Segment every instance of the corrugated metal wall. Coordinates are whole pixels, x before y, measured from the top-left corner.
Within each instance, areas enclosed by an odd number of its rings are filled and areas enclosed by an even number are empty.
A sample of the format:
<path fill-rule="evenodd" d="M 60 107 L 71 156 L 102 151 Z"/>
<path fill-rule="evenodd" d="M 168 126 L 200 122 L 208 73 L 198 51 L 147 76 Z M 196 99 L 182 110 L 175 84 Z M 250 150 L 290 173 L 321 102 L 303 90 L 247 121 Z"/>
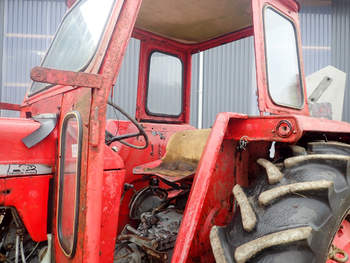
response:
<path fill-rule="evenodd" d="M 47 49 L 66 10 L 65 0 L 0 0 L 4 4 L 3 29 L 2 41 L 3 45 L 2 76 L 1 101 L 21 104 L 26 91 L 31 82 L 30 77 L 30 69 L 39 64 Z M 16 116 L 16 112 L 3 112 L 1 116 Z"/>
<path fill-rule="evenodd" d="M 131 39 L 128 46 L 116 84 L 113 91 L 113 101 L 120 106 L 127 112 L 132 116 L 135 116 L 136 106 L 137 93 L 138 73 L 139 55 L 140 45 L 140 41 L 136 39 Z M 107 118 L 118 119 L 125 119 L 124 116 L 108 107 L 107 110 Z"/>
<path fill-rule="evenodd" d="M 5 6 L 5 2 L 0 0 L 0 103 L 2 100 L 2 79 L 2 75 L 3 57 L 3 45 L 4 27 L 4 20 Z M 1 115 L 1 110 L 0 112 L 0 117 Z"/>
<path fill-rule="evenodd" d="M 0 53 L 0 60 L 2 68 L 0 97 L 1 101 L 20 103 L 23 98 L 26 89 L 30 84 L 29 73 L 31 67 L 38 65 L 66 9 L 65 0 L 0 0 L 0 12 L 3 5 L 4 16 L 0 16 L 0 48 L 3 44 L 3 60 Z M 252 37 L 204 52 L 203 57 L 204 61 L 203 76 L 203 127 L 208 127 L 212 125 L 217 113 L 223 111 L 233 111 L 242 113 L 255 114 L 256 110 L 254 54 Z M 349 44 L 350 32 L 350 0 L 333 0 L 333 5 L 325 5 L 320 7 L 310 6 L 302 7 L 300 16 L 304 58 L 306 75 L 310 74 L 330 64 L 334 65 L 350 74 Z M 131 40 L 123 64 L 116 86 L 115 93 L 116 102 L 133 115 L 135 110 L 139 52 L 139 40 Z M 192 64 L 193 72 L 192 78 L 191 117 L 191 124 L 195 126 L 198 122 L 198 89 L 199 55 L 194 55 Z M 348 84 L 344 113 L 344 119 L 350 122 L 350 80 Z M 114 118 L 114 114 L 109 111 L 108 116 Z M 1 114 L 8 116 L 10 112 Z M 1 29 L 5 30 L 1 35 Z"/>
<path fill-rule="evenodd" d="M 255 72 L 253 38 L 251 37 L 233 43 L 204 52 L 204 96 L 203 127 L 208 127 L 212 125 L 215 119 L 216 114 L 220 112 L 229 111 L 254 115 L 258 113 L 257 109 Z M 305 66 L 305 74 L 308 75 L 323 68 L 324 67 L 331 64 L 332 16 L 332 4 L 317 7 L 313 6 L 308 6 L 302 7 L 300 15 L 304 62 Z"/>
<path fill-rule="evenodd" d="M 309 6 L 302 6 L 300 14 L 301 33 L 303 49 L 303 56 L 305 67 L 305 74 L 308 75 L 313 73 L 331 64 L 331 50 L 332 28 L 332 6 L 330 3 L 329 5 L 319 6 L 321 7 Z"/>
<path fill-rule="evenodd" d="M 332 63 L 334 66 L 347 73 L 347 84 L 345 96 L 343 116 L 343 120 L 350 122 L 350 0 L 333 0 L 332 37 Z"/>
<path fill-rule="evenodd" d="M 204 67 L 203 71 L 204 75 L 203 82 L 203 128 L 209 127 L 213 124 L 217 114 L 220 112 L 234 112 L 252 114 L 251 109 L 251 98 L 257 88 L 252 86 L 253 82 L 254 55 L 253 38 L 249 37 L 232 43 L 209 50 L 204 52 L 204 56 L 203 61 Z"/>

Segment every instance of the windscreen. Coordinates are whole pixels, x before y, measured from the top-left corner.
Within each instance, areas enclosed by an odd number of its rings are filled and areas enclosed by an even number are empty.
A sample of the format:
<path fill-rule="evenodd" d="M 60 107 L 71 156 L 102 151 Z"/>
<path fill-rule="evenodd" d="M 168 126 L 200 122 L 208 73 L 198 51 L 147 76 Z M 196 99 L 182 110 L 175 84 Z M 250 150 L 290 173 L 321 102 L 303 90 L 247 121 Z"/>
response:
<path fill-rule="evenodd" d="M 294 26 L 291 20 L 269 7 L 264 9 L 264 19 L 265 41 L 266 54 L 267 72 L 269 93 L 275 104 L 296 108 L 301 108 L 303 105 L 303 92 L 299 62 L 296 33 Z"/>
<path fill-rule="evenodd" d="M 113 4 L 116 0 L 103 0 L 103 5 L 100 0 L 80 0 L 64 18 L 47 54 L 40 66 L 55 69 L 73 71 L 75 72 L 84 70 L 96 52 Z M 50 84 L 34 82 L 32 86 L 29 94 L 34 94 L 46 88 Z"/>

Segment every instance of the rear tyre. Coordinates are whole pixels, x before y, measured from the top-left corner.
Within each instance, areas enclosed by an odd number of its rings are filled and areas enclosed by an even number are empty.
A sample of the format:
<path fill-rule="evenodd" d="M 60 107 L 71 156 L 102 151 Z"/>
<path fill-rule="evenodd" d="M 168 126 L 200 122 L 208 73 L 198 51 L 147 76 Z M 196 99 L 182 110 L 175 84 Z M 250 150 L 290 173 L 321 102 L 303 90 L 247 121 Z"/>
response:
<path fill-rule="evenodd" d="M 237 202 L 240 208 L 235 215 L 231 223 L 225 227 L 213 227 L 210 234 L 210 239 L 216 262 L 239 263 L 249 262 L 260 263 L 323 263 L 327 261 L 330 247 L 335 234 L 348 213 L 350 206 L 350 145 L 334 142 L 317 142 L 308 144 L 308 154 L 292 157 L 284 160 L 281 170 L 281 177 L 277 180 L 269 180 L 278 174 L 278 168 L 271 163 L 265 166 L 268 179 L 264 176 L 259 176 L 258 182 L 253 186 L 242 191 L 239 186 L 235 186 L 234 193 Z M 259 164 L 269 162 L 265 160 Z M 249 213 L 250 208 L 254 214 Z M 243 202 L 245 197 L 247 202 Z"/>

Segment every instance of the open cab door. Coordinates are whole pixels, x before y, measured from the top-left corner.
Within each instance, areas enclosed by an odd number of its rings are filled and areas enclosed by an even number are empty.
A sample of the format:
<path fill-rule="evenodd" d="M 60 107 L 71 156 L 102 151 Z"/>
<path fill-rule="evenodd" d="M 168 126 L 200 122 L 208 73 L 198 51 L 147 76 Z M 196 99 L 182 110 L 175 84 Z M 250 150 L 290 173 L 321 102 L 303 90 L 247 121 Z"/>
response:
<path fill-rule="evenodd" d="M 252 3 L 255 44 L 257 81 L 258 85 L 258 100 L 260 113 L 309 115 L 306 92 L 305 81 L 301 49 L 301 41 L 298 16 L 299 5 L 293 0 L 254 0 Z"/>
<path fill-rule="evenodd" d="M 55 262 L 101 262 L 112 261 L 115 247 L 115 238 L 116 220 L 108 221 L 110 215 L 117 210 L 115 199 L 109 201 L 119 193 L 115 188 L 113 194 L 103 195 L 106 190 L 105 178 L 109 176 L 108 187 L 114 187 L 124 175 L 122 169 L 124 164 L 118 159 L 114 162 L 113 171 L 104 172 L 106 106 L 110 90 L 113 86 L 123 56 L 140 6 L 140 1 L 130 0 L 105 0 L 102 5 L 100 0 L 82 0 L 76 2 L 66 14 L 46 55 L 40 67 L 34 68 L 31 73 L 31 77 L 34 82 L 24 103 L 27 109 L 36 113 L 51 112 L 53 107 L 57 109 L 58 121 L 58 166 L 53 184 L 54 193 L 52 197 L 54 205 L 51 217 L 52 223 L 52 243 L 48 246 L 53 248 L 47 254 L 47 263 L 53 258 Z M 105 208 L 111 203 L 114 210 Z"/>

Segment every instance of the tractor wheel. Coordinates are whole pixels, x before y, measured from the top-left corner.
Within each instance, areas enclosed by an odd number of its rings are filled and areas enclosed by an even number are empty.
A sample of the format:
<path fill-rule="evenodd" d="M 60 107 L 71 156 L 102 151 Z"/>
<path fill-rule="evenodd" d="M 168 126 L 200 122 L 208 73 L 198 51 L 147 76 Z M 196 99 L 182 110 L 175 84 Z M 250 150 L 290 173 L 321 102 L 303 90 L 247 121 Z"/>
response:
<path fill-rule="evenodd" d="M 259 176 L 258 181 L 254 186 L 243 190 L 240 186 L 236 185 L 233 190 L 236 203 L 239 207 L 231 223 L 224 227 L 214 226 L 210 233 L 210 240 L 216 262 L 221 263 L 243 263 L 247 262 L 262 263 L 322 263 L 347 262 L 347 256 L 350 251 L 350 225 L 346 218 L 350 209 L 350 145 L 336 142 L 316 142 L 308 144 L 308 151 L 301 147 L 294 146 L 293 151 L 296 156 L 285 159 L 283 164 L 276 165 L 264 159 L 259 159 L 258 163 L 265 168 L 265 176 Z"/>

